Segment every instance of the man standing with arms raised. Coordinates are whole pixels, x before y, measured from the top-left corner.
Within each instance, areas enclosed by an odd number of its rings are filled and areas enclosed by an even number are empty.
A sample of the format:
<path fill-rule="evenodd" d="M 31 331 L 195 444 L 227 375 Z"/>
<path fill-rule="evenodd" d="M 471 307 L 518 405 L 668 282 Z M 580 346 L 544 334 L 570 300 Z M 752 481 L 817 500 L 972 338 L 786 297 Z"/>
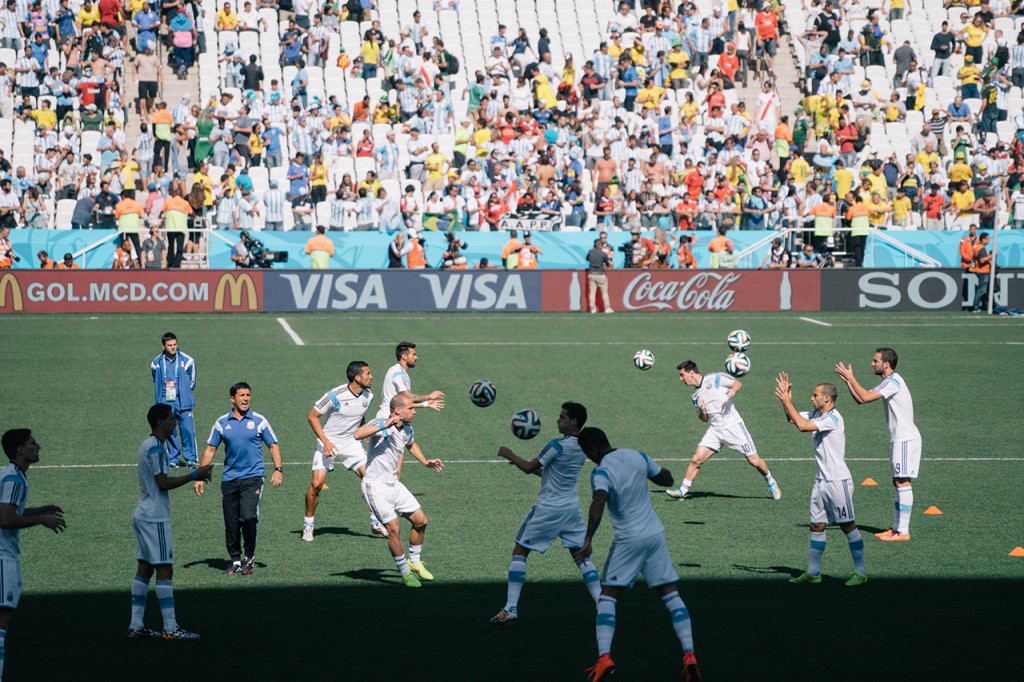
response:
<path fill-rule="evenodd" d="M 193 358 L 178 350 L 176 334 L 167 331 L 162 337 L 163 352 L 155 358 L 151 364 L 151 374 L 154 382 L 155 394 L 155 402 L 171 405 L 178 427 L 173 430 L 167 442 L 168 455 L 170 467 L 184 466 L 195 467 L 197 459 L 197 450 L 193 412 L 195 405 L 196 367 Z"/>
<path fill-rule="evenodd" d="M 910 540 L 909 527 L 913 503 L 912 480 L 918 476 L 922 447 L 921 435 L 914 422 L 913 400 L 905 380 L 895 371 L 898 361 L 897 353 L 891 348 L 881 347 L 876 349 L 871 362 L 872 371 L 883 380 L 871 390 L 866 389 L 856 380 L 851 365 L 836 364 L 836 372 L 847 385 L 854 400 L 860 405 L 882 399 L 885 411 L 886 422 L 890 432 L 890 449 L 892 480 L 896 490 L 895 513 L 892 527 L 888 530 L 875 534 L 878 539 L 889 542 Z"/>

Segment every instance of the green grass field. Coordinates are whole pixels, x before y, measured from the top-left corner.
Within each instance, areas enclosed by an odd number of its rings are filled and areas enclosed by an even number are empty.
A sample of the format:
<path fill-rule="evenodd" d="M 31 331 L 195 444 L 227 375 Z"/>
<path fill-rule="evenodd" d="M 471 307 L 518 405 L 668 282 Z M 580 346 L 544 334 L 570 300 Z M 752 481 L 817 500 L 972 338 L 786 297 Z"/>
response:
<path fill-rule="evenodd" d="M 1024 592 L 1024 560 L 1007 554 L 1024 541 L 1024 453 L 1020 439 L 1024 336 L 1017 320 L 954 314 L 813 314 L 822 325 L 781 314 L 652 315 L 309 315 L 284 318 L 305 345 L 296 345 L 273 315 L 227 316 L 0 317 L 3 346 L 0 430 L 29 425 L 43 447 L 42 461 L 29 471 L 29 505 L 61 504 L 69 527 L 61 536 L 36 527 L 22 533 L 24 595 L 7 640 L 7 680 L 163 679 L 350 680 L 581 680 L 596 658 L 592 605 L 565 550 L 532 555 L 518 623 L 497 629 L 487 621 L 504 604 L 506 572 L 516 530 L 535 498 L 538 482 L 497 460 L 501 444 L 532 458 L 552 436 L 559 403 L 572 398 L 588 406 L 591 425 L 604 427 L 614 444 L 645 450 L 680 477 L 703 431 L 674 367 L 692 357 L 707 371 L 720 369 L 728 330 L 743 327 L 753 336 L 752 370 L 735 402 L 784 492 L 781 502 L 771 500 L 760 477 L 733 452 L 720 453 L 703 468 L 692 499 L 678 503 L 651 487 L 693 620 L 698 655 L 706 680 L 870 680 L 1019 679 L 1024 662 L 1019 643 Z M 129 587 L 135 568 L 135 542 L 129 523 L 138 495 L 135 459 L 153 394 L 148 367 L 168 329 L 199 365 L 197 433 L 202 444 L 214 419 L 228 410 L 227 388 L 240 379 L 253 384 L 253 408 L 267 416 L 279 437 L 286 464 L 284 484 L 263 494 L 256 573 L 228 578 L 218 485 L 197 499 L 189 487 L 172 492 L 178 620 L 204 637 L 198 642 L 128 641 Z M 314 440 L 304 416 L 326 389 L 342 383 L 349 360 L 366 359 L 380 380 L 402 339 L 417 342 L 421 361 L 411 373 L 414 391 L 444 390 L 449 398 L 444 412 L 419 411 L 416 436 L 427 454 L 447 461 L 441 474 L 407 463 L 405 479 L 431 518 L 423 558 L 438 579 L 416 591 L 403 588 L 383 540 L 373 538 L 354 475 L 332 473 L 317 514 L 316 542 L 298 540 Z M 838 407 L 845 417 L 858 523 L 865 532 L 869 584 L 854 591 L 841 585 L 853 568 L 842 532 L 829 530 L 822 585 L 797 587 L 786 581 L 806 568 L 808 497 L 814 475 L 810 438 L 786 423 L 773 392 L 775 373 L 787 369 L 804 406 L 815 382 L 835 380 L 835 362 L 853 362 L 862 383 L 871 385 L 870 356 L 878 345 L 894 346 L 913 394 L 926 457 L 915 494 L 911 543 L 881 544 L 868 534 L 890 526 L 894 496 L 888 478 L 888 435 L 880 405 L 856 406 L 842 387 Z M 657 595 L 639 586 L 621 598 L 614 650 L 618 680 L 669 680 L 678 675 L 682 655 Z M 541 437 L 526 443 L 512 438 L 507 420 L 523 406 L 538 410 L 545 422 Z M 497 404 L 482 410 L 468 402 L 468 386 L 483 376 L 498 386 Z M 658 357 L 653 371 L 640 373 L 631 364 L 632 352 L 645 346 Z M 596 543 L 595 562 L 601 567 L 612 535 L 607 518 Z M 580 481 L 584 505 L 589 504 L 589 462 Z M 160 624 L 154 595 L 149 596 L 148 625 Z M 943 516 L 922 515 L 933 504 Z M 881 485 L 860 487 L 867 476 Z"/>

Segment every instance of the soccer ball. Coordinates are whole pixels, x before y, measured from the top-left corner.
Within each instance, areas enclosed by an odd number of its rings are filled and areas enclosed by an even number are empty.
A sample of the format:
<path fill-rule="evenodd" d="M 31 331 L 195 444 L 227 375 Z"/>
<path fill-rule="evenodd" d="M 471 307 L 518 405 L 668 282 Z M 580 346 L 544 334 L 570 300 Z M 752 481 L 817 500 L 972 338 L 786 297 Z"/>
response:
<path fill-rule="evenodd" d="M 479 407 L 487 407 L 493 404 L 496 398 L 496 389 L 494 385 L 491 381 L 484 379 L 480 379 L 473 383 L 469 392 L 470 398 L 472 403 Z"/>
<path fill-rule="evenodd" d="M 642 371 L 650 370 L 655 363 L 655 357 L 651 351 L 644 349 L 636 352 L 633 357 L 633 361 L 635 366 Z"/>
<path fill-rule="evenodd" d="M 531 409 L 525 409 L 519 411 L 513 415 L 511 422 L 511 429 L 515 437 L 524 440 L 528 440 L 537 436 L 541 429 L 541 422 L 539 417 L 535 411 Z"/>
<path fill-rule="evenodd" d="M 727 343 L 730 349 L 735 352 L 742 353 L 749 349 L 751 342 L 750 335 L 744 330 L 734 330 L 727 336 Z"/>
<path fill-rule="evenodd" d="M 725 361 L 725 368 L 728 373 L 735 377 L 740 377 L 746 375 L 749 371 L 751 366 L 751 362 L 749 358 L 746 354 L 737 352 L 729 355 Z"/>

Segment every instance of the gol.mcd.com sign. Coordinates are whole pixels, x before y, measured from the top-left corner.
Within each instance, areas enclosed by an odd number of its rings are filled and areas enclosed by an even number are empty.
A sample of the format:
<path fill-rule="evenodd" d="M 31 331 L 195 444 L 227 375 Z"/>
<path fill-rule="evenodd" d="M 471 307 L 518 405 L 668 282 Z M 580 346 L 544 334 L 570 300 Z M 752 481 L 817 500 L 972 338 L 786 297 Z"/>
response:
<path fill-rule="evenodd" d="M 262 304 L 262 272 L 210 271 L 182 272 L 156 271 L 10 271 L 0 276 L 0 313 L 28 313 L 181 312 L 260 311 Z"/>

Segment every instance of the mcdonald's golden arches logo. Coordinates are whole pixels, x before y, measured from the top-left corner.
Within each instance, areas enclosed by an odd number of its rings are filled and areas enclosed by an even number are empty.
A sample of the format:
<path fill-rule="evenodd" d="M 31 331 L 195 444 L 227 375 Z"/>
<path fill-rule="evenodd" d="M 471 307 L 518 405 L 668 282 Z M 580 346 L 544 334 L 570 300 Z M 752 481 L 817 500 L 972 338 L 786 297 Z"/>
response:
<path fill-rule="evenodd" d="M 8 306 L 8 296 L 11 300 L 11 311 L 16 312 L 24 310 L 23 296 L 20 284 L 15 275 L 11 273 L 6 273 L 0 279 L 0 311 Z"/>
<path fill-rule="evenodd" d="M 243 308 L 243 292 L 246 296 L 244 308 L 251 311 L 258 311 L 257 288 L 250 274 L 244 273 L 237 276 L 231 273 L 223 273 L 219 279 L 216 287 L 214 299 L 214 311 L 221 311 L 231 309 Z M 226 296 L 228 300 L 224 301 Z"/>

